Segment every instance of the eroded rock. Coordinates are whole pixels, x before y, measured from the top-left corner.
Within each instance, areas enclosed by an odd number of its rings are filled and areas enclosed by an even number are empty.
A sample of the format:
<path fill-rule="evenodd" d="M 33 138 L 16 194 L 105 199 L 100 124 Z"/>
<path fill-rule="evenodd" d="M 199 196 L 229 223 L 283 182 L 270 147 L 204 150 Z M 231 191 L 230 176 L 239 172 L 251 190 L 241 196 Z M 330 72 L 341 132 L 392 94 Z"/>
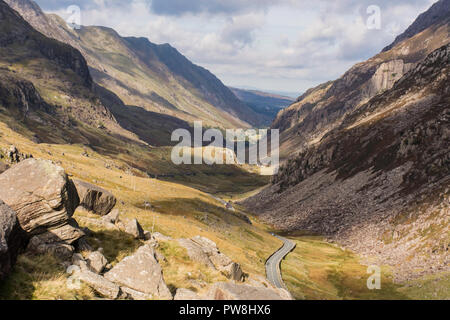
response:
<path fill-rule="evenodd" d="M 10 272 L 16 261 L 17 256 L 25 243 L 25 234 L 22 229 L 21 229 L 15 212 L 2 201 L 0 199 L 0 282 Z"/>
<path fill-rule="evenodd" d="M 158 299 L 172 299 L 172 296 L 164 281 L 161 268 L 155 257 L 155 250 L 146 244 L 137 250 L 134 254 L 125 258 L 105 274 L 105 278 L 120 285 L 142 293 Z"/>
<path fill-rule="evenodd" d="M 74 183 L 80 199 L 80 206 L 84 207 L 85 209 L 97 214 L 104 216 L 111 212 L 116 203 L 116 199 L 113 194 L 106 190 L 94 185 L 84 181 L 74 179 Z"/>
<path fill-rule="evenodd" d="M 42 234 L 52 229 L 54 233 L 59 228 L 65 227 L 79 203 L 79 198 L 73 185 L 62 168 L 55 165 L 50 161 L 44 160 L 26 159 L 0 175 L 0 198 L 15 211 L 21 227 L 31 236 Z"/>

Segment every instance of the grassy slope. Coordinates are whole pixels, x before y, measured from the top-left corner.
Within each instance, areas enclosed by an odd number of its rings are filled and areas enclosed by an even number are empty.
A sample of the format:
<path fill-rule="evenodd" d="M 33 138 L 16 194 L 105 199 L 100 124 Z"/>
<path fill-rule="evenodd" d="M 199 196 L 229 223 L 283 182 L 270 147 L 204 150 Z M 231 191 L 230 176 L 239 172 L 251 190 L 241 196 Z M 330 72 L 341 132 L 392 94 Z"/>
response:
<path fill-rule="evenodd" d="M 210 238 L 218 244 L 220 250 L 242 265 L 244 272 L 256 276 L 264 276 L 264 264 L 267 257 L 282 244 L 270 235 L 270 229 L 254 220 L 252 227 L 226 211 L 221 204 L 203 192 L 178 183 L 138 177 L 127 173 L 127 166 L 120 156 L 115 159 L 88 150 L 89 158 L 80 155 L 86 149 L 77 145 L 51 145 L 35 144 L 9 128 L 0 121 L 0 149 L 13 143 L 23 152 L 32 154 L 37 158 L 51 159 L 65 168 L 68 173 L 112 191 L 118 199 L 118 207 L 126 218 L 137 218 L 146 230 L 154 230 L 174 238 L 189 237 L 200 235 Z M 365 285 L 367 277 L 366 267 L 359 264 L 357 256 L 316 238 L 296 236 L 297 248 L 282 264 L 283 278 L 296 299 L 390 299 L 446 297 L 445 285 L 449 275 L 442 275 L 438 282 L 432 279 L 410 284 L 402 288 L 391 283 L 388 270 L 384 269 L 388 277 L 382 279 L 382 290 L 369 291 Z M 66 285 L 68 275 L 58 261 L 49 256 L 34 257 L 25 254 L 20 257 L 13 273 L 0 287 L 0 299 L 95 299 L 95 293 L 85 286 L 78 290 L 69 290 Z M 189 260 L 185 250 L 172 240 L 162 244 L 159 249 L 168 259 L 162 263 L 165 280 L 172 291 L 180 287 L 193 289 L 201 293 L 207 284 L 224 280 L 223 276 Z M 95 233 L 88 240 L 96 248 L 102 247 L 109 261 L 114 264 L 143 244 L 121 232 L 101 230 L 94 226 L 88 225 Z M 227 183 L 214 185 L 218 194 L 224 193 L 237 199 L 238 195 L 227 192 L 232 177 L 226 176 Z M 235 190 L 240 193 L 251 194 L 257 185 Z M 80 209 L 75 215 L 78 220 L 82 217 L 96 217 Z M 166 164 L 164 170 L 169 169 L 168 161 L 162 161 L 157 155 L 152 161 Z M 154 207 L 151 211 L 144 208 L 144 201 L 150 201 Z M 204 180 L 199 180 L 207 190 L 206 182 L 212 182 L 207 175 Z M 166 154 L 165 150 L 153 149 L 149 154 L 157 153 Z M 105 168 L 106 163 L 114 165 L 109 169 Z M 140 173 L 135 170 L 131 170 L 135 175 Z"/>

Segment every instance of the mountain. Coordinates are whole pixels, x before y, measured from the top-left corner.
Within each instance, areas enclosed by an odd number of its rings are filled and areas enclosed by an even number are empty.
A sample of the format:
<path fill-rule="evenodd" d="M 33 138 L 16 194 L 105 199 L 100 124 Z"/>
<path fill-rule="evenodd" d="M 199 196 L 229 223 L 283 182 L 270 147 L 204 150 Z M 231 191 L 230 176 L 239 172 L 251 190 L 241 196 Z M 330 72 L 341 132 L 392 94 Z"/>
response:
<path fill-rule="evenodd" d="M 144 38 L 122 37 L 112 29 L 108 28 L 91 26 L 73 30 L 67 26 L 66 22 L 57 15 L 43 13 L 37 4 L 30 0 L 7 0 L 8 4 L 22 15 L 33 27 L 47 36 L 69 44 L 80 51 L 88 63 L 94 81 L 103 87 L 115 93 L 126 105 L 141 107 L 148 111 L 167 115 L 179 118 L 189 122 L 197 120 L 203 120 L 207 126 L 227 128 L 247 128 L 260 122 L 260 116 L 234 96 L 234 95 L 220 80 L 207 70 L 194 64 L 168 44 L 156 45 Z"/>
<path fill-rule="evenodd" d="M 406 40 L 395 42 L 391 49 L 383 51 L 367 61 L 355 65 L 340 78 L 334 81 L 327 82 L 309 90 L 304 94 L 293 104 L 280 112 L 272 124 L 272 128 L 280 129 L 281 139 L 281 157 L 285 159 L 299 152 L 305 147 L 319 142 L 327 133 L 341 124 L 346 115 L 355 110 L 375 96 L 389 89 L 405 74 L 432 52 L 448 42 L 449 36 L 449 26 L 450 14 L 445 14 L 429 27 L 421 30 L 427 24 L 421 24 L 420 32 L 413 35 L 407 30 L 408 36 L 402 35 L 397 39 L 403 38 Z M 433 13 L 436 7 L 446 8 L 447 12 L 450 5 L 450 0 L 441 0 L 430 9 Z M 428 16 L 430 14 L 423 14 L 418 20 Z M 412 25 L 418 25 L 417 21 Z"/>
<path fill-rule="evenodd" d="M 449 233 L 450 133 L 449 129 L 450 115 L 450 66 L 449 21 L 448 17 L 393 45 L 391 49 L 355 66 L 340 79 L 319 86 L 308 91 L 292 106 L 281 112 L 274 125 L 284 130 L 284 150 L 293 155 L 284 164 L 273 178 L 272 185 L 244 202 L 247 207 L 276 228 L 288 232 L 303 232 L 325 236 L 361 254 L 370 263 L 393 265 L 398 280 L 404 280 L 449 269 Z M 442 1 L 437 5 L 448 4 L 448 1 Z"/>
<path fill-rule="evenodd" d="M 289 97 L 263 92 L 256 90 L 247 90 L 235 88 L 230 87 L 231 91 L 243 102 L 253 109 L 257 114 L 261 114 L 263 119 L 260 124 L 264 126 L 269 126 L 280 110 L 288 106 L 293 103 L 295 99 Z"/>

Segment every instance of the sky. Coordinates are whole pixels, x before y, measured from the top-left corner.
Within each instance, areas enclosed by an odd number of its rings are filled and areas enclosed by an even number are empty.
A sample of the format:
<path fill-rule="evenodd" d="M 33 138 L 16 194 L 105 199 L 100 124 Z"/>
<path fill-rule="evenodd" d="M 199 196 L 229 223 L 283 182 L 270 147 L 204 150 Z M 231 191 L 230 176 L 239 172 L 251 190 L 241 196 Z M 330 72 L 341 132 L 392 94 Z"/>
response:
<path fill-rule="evenodd" d="M 313 1 L 295 0 L 132 0 L 128 1 L 108 0 L 35 0 L 44 11 L 56 13 L 66 19 L 74 16 L 69 7 L 76 4 L 80 9 L 79 19 L 82 25 L 99 25 L 113 28 L 123 36 L 145 37 L 157 44 L 169 43 L 193 62 L 208 69 L 229 86 L 289 94 L 294 97 L 321 83 L 338 78 L 354 64 L 369 59 L 389 44 L 414 21 L 416 17 L 430 7 L 437 0 L 317 0 Z"/>

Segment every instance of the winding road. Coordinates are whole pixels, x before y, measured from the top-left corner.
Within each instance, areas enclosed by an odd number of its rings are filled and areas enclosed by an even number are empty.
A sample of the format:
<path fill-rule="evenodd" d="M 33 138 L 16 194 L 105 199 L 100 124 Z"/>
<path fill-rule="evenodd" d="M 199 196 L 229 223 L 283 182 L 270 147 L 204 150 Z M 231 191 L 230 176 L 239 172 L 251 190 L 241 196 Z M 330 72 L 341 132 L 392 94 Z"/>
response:
<path fill-rule="evenodd" d="M 296 246 L 295 242 L 293 242 L 285 238 L 275 235 L 274 236 L 284 242 L 283 247 L 282 247 L 277 251 L 267 260 L 266 265 L 266 275 L 269 282 L 273 285 L 278 288 L 287 289 L 282 279 L 280 266 L 281 262 Z"/>

